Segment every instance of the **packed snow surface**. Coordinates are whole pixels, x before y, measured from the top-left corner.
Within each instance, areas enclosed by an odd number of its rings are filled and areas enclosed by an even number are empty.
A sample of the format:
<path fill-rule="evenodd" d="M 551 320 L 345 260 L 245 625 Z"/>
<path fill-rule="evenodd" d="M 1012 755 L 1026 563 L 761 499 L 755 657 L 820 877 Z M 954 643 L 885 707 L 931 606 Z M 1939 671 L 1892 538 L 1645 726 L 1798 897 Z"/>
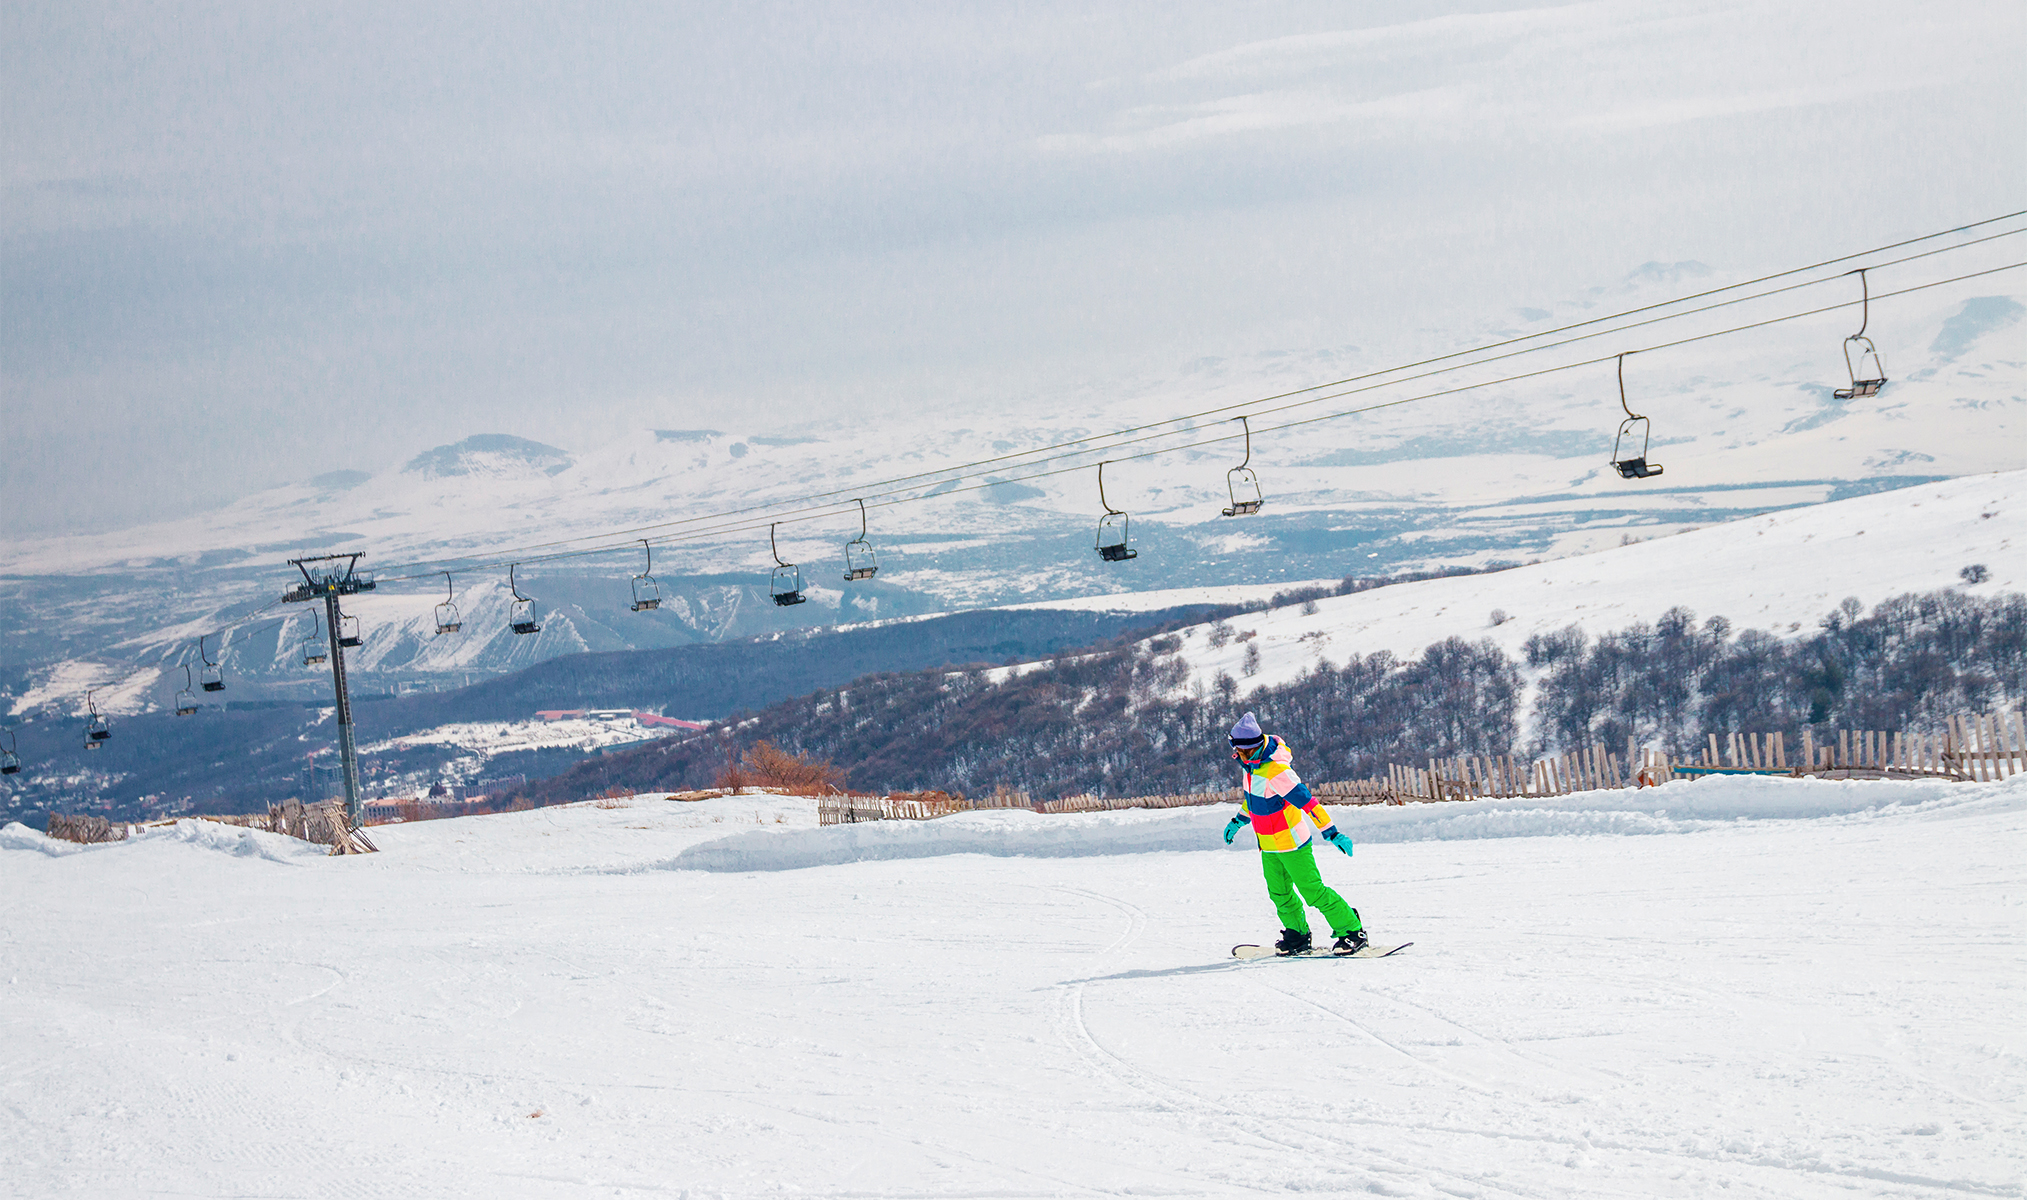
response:
<path fill-rule="evenodd" d="M 1353 859 L 1323 851 L 1322 869 L 1382 940 L 1416 943 L 1392 959 L 1231 961 L 1228 947 L 1275 933 L 1253 851 L 1222 847 L 1220 809 L 1043 817 L 1018 812 L 818 830 L 810 801 L 754 795 L 681 803 L 655 798 L 375 829 L 381 854 L 332 860 L 281 837 L 191 822 L 104 847 L 60 846 L 17 824 L 0 831 L 1 978 L 0 1192 L 8 1195 L 851 1196 L 1217 1196 L 1288 1191 L 1416 1197 L 1942 1197 L 2027 1195 L 2027 963 L 2027 784 L 1847 783 L 1721 778 L 1557 800 L 1338 810 L 1361 844 Z"/>

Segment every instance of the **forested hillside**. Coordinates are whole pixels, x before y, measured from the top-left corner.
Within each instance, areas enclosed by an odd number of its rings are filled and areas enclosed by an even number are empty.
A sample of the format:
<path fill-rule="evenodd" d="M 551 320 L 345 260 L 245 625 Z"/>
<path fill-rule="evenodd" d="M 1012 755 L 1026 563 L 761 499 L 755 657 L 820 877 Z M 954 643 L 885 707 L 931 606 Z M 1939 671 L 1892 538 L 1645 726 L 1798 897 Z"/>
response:
<path fill-rule="evenodd" d="M 1947 590 L 1896 597 L 1866 613 L 1852 600 L 1824 616 L 1815 632 L 1786 638 L 1680 609 L 1593 640 L 1574 628 L 1529 640 L 1523 662 L 1489 642 L 1447 638 L 1407 661 L 1386 652 L 1316 666 L 1297 680 L 1244 694 L 1229 675 L 1203 695 L 1174 696 L 1190 642 L 1219 636 L 1220 625 L 1198 626 L 1128 648 L 1063 654 L 1024 669 L 881 673 L 779 704 L 726 726 L 725 731 L 622 754 L 535 786 L 530 794 L 551 803 L 620 784 L 642 790 L 707 786 L 737 751 L 761 739 L 838 764 L 854 789 L 873 791 L 936 789 L 977 794 L 1005 786 L 1048 797 L 1085 791 L 1124 795 L 1224 787 L 1223 729 L 1246 707 L 1296 745 L 1305 774 L 1321 779 L 1370 777 L 1388 764 L 1456 754 L 1522 754 L 1634 738 L 1644 745 L 1686 748 L 1711 733 L 1832 728 L 1900 729 L 2027 698 L 2027 595 L 1980 597 Z"/>
<path fill-rule="evenodd" d="M 601 708 L 654 709 L 681 718 L 714 719 L 757 708 L 877 669 L 940 670 L 954 664 L 1024 660 L 1138 631 L 1141 636 L 1232 611 L 1232 606 L 1195 605 L 1151 612 L 1083 612 L 1052 609 L 974 611 L 912 621 L 653 650 L 570 655 L 458 690 L 378 700 L 354 694 L 359 739 L 364 745 L 455 722 L 523 720 L 540 709 Z M 88 758 L 80 758 L 77 722 L 67 719 L 26 722 L 14 731 L 28 770 L 11 778 L 19 815 L 83 802 L 123 818 L 148 818 L 176 811 L 259 811 L 282 796 L 315 794 L 319 784 L 305 777 L 306 750 L 328 744 L 328 717 L 291 703 L 241 709 L 211 708 L 188 720 L 161 711 L 117 720 L 115 736 Z M 402 776 L 419 772 L 426 782 L 456 752 L 439 747 L 363 755 L 362 769 L 370 788 L 414 786 Z M 550 750 L 502 757 L 485 773 L 545 778 L 585 757 L 578 751 Z M 329 787 L 336 764 L 325 758 L 323 787 Z"/>

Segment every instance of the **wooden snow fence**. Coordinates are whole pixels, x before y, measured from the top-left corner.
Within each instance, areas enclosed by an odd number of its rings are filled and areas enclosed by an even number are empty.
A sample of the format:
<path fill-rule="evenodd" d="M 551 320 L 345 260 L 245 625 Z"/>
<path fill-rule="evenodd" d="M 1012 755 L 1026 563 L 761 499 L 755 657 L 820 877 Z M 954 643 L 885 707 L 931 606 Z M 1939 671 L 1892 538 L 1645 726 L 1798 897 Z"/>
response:
<path fill-rule="evenodd" d="M 267 813 L 206 815 L 185 818 L 272 832 L 331 847 L 331 854 L 354 854 L 378 851 L 362 831 L 347 828 L 342 801 L 307 804 L 291 799 L 269 807 Z M 103 817 L 51 813 L 46 831 L 50 837 L 86 844 L 125 841 L 135 829 L 174 825 L 175 817 L 136 824 L 114 823 Z"/>
<path fill-rule="evenodd" d="M 883 796 L 837 794 L 817 796 L 820 826 L 887 820 L 925 820 L 966 811 L 996 808 L 1032 808 L 1026 793 L 1001 792 L 974 800 L 941 792 L 931 791 L 918 793 L 899 793 Z"/>
<path fill-rule="evenodd" d="M 1399 803 L 1562 795 L 1577 791 L 1624 787 L 1629 782 L 1624 759 L 1597 745 L 1528 763 L 1508 755 L 1429 758 L 1426 767 L 1390 765 L 1386 778 L 1388 802 Z"/>
<path fill-rule="evenodd" d="M 1397 804 L 1402 802 L 1388 779 L 1330 781 L 1312 785 L 1312 794 L 1325 802 L 1326 806 L 1378 804 Z M 1234 789 L 1232 797 L 1235 802 L 1242 796 L 1238 789 Z"/>
<path fill-rule="evenodd" d="M 1953 748 L 1947 760 L 1961 778 L 1976 781 L 1996 781 L 2027 772 L 2027 714 L 2017 711 L 1950 719 Z"/>
<path fill-rule="evenodd" d="M 1380 779 L 1312 783 L 1311 792 L 1328 805 L 1401 804 L 1496 798 L 1555 797 L 1582 791 L 1648 786 L 1709 774 L 1755 774 L 1836 778 L 1930 778 L 1991 782 L 2027 772 L 2027 721 L 2019 711 L 1949 718 L 1942 732 L 1839 731 L 1819 742 L 1809 728 L 1792 742 L 1783 732 L 1710 735 L 1692 755 L 1672 755 L 1629 742 L 1622 751 L 1595 745 L 1532 761 L 1507 755 L 1476 755 L 1426 759 L 1424 765 L 1391 765 Z M 1051 814 L 1239 803 L 1241 791 L 1226 791 L 1145 796 L 1075 796 L 1031 804 L 1024 793 L 1004 792 L 977 802 L 938 793 L 883 797 L 825 796 L 819 800 L 820 824 L 899 819 L 921 820 L 987 807 L 1020 807 Z"/>
<path fill-rule="evenodd" d="M 1217 792 L 1169 794 L 1129 797 L 1084 794 L 1041 803 L 1036 806 L 1039 812 L 1052 814 L 1124 810 L 1136 808 L 1170 808 L 1204 806 L 1225 803 L 1236 803 L 1242 795 L 1237 788 Z"/>
<path fill-rule="evenodd" d="M 330 854 L 337 855 L 377 852 L 377 848 L 361 829 L 351 829 L 346 820 L 343 802 L 337 800 L 305 804 L 292 798 L 270 807 L 266 813 L 207 815 L 192 818 L 280 834 L 331 847 Z"/>
<path fill-rule="evenodd" d="M 989 796 L 969 799 L 937 792 L 875 796 L 834 795 L 817 797 L 820 826 L 883 820 L 926 820 L 961 812 L 1011 808 L 1053 814 L 1120 810 L 1132 808 L 1171 808 L 1236 802 L 1240 794 L 1236 788 L 1228 791 L 1129 797 L 1082 795 L 1035 803 L 1027 793 L 1004 790 Z"/>
<path fill-rule="evenodd" d="M 1386 779 L 1390 803 L 1559 796 L 1574 792 L 1652 785 L 1710 774 L 1754 774 L 1853 779 L 1936 778 L 1963 781 L 1996 781 L 2027 772 L 2027 719 L 2018 712 L 1949 717 L 1942 732 L 1840 731 L 1818 743 L 1813 730 L 1805 728 L 1795 744 L 1782 733 L 1732 733 L 1722 740 L 1712 733 L 1692 755 L 1674 756 L 1628 743 L 1622 756 L 1598 744 L 1525 764 L 1506 756 L 1467 756 L 1428 759 L 1426 767 L 1390 765 Z"/>
<path fill-rule="evenodd" d="M 124 840 L 131 834 L 131 826 L 124 823 L 114 823 L 103 817 L 78 814 L 50 813 L 47 820 L 46 832 L 49 837 L 84 844 L 110 843 Z"/>

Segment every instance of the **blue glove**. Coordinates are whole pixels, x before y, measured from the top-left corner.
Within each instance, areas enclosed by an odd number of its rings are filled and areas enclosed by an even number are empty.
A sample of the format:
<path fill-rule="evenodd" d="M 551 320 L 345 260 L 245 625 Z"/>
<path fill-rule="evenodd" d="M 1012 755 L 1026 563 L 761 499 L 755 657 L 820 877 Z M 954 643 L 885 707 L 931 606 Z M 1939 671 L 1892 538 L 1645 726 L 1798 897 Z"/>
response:
<path fill-rule="evenodd" d="M 1223 839 L 1226 844 L 1232 844 L 1238 831 L 1250 822 L 1246 815 L 1242 814 L 1233 818 L 1223 830 Z"/>
<path fill-rule="evenodd" d="M 1342 834 L 1334 825 L 1320 832 L 1325 840 L 1348 856 L 1353 855 L 1354 849 L 1352 840 Z"/>

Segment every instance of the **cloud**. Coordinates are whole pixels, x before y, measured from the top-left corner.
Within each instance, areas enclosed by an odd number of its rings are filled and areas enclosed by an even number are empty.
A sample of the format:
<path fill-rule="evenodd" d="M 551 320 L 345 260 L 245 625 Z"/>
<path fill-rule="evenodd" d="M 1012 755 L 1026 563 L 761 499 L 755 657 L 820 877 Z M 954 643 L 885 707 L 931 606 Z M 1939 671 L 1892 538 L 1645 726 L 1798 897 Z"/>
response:
<path fill-rule="evenodd" d="M 902 409 L 967 410 L 982 427 L 1027 398 L 1151 388 L 1191 359 L 1224 358 L 1223 390 L 1266 378 L 1258 351 L 1361 344 L 1376 356 L 1511 322 L 1515 305 L 1545 309 L 1647 260 L 1778 265 L 2004 210 L 2022 172 L 2026 6 L 1947 0 L 1915 7 L 1878 0 L 1609 0 L 1478 13 L 1488 0 L 1443 0 L 1413 10 L 1275 5 L 675 6 L 644 0 L 527 11 L 477 3 L 166 8 L 136 0 L 17 5 L 0 51 L 0 100 L 11 114 L 0 169 L 0 400 L 11 457 L 0 481 L 7 531 L 102 528 L 336 470 L 381 470 L 474 433 L 498 429 L 587 452 L 623 429 L 799 421 L 886 421 Z"/>
<path fill-rule="evenodd" d="M 1619 133 L 1702 120 L 1709 120 L 1782 110 L 1841 103 L 1884 92 L 1910 90 L 1928 85 L 1927 81 L 1900 78 L 1886 84 L 1874 83 L 1761 90 L 1753 92 L 1689 96 L 1595 112 L 1581 112 L 1568 116 L 1563 124 L 1569 129 Z"/>
<path fill-rule="evenodd" d="M 1350 101 L 1321 89 L 1260 92 L 1183 105 L 1148 105 L 1126 111 L 1116 124 L 1136 127 L 1099 135 L 1059 135 L 1042 137 L 1037 144 L 1047 153 L 1122 152 L 1169 147 L 1201 138 L 1348 124 L 1367 136 L 1402 133 L 1405 126 L 1455 119 L 1470 103 L 1462 87 L 1444 86 L 1363 101 Z"/>
<path fill-rule="evenodd" d="M 1046 154 L 1120 154 L 1167 150 L 1210 138 L 1240 139 L 1329 127 L 1337 138 L 1354 142 L 1404 136 L 1462 141 L 1559 131 L 1580 135 L 1614 135 L 1669 125 L 1836 104 L 1959 81 L 1964 65 L 1951 42 L 1948 18 L 1856 13 L 1851 21 L 1822 28 L 1791 9 L 1739 10 L 1692 5 L 1586 3 L 1506 12 L 1449 15 L 1369 28 L 1317 32 L 1246 42 L 1166 66 L 1102 90 L 1129 101 L 1100 117 L 1099 128 L 1044 134 L 1036 144 Z M 1131 103 L 1134 93 L 1160 98 Z"/>
<path fill-rule="evenodd" d="M 1267 76 L 1281 77 L 1350 65 L 1361 60 L 1422 52 L 1452 55 L 1471 47 L 1512 42 L 1528 35 L 1587 28 L 1601 21 L 1610 9 L 1624 10 L 1626 6 L 1588 3 L 1507 12 L 1455 14 L 1371 28 L 1310 33 L 1250 42 L 1182 62 L 1145 76 L 1148 81 L 1237 79 Z"/>

